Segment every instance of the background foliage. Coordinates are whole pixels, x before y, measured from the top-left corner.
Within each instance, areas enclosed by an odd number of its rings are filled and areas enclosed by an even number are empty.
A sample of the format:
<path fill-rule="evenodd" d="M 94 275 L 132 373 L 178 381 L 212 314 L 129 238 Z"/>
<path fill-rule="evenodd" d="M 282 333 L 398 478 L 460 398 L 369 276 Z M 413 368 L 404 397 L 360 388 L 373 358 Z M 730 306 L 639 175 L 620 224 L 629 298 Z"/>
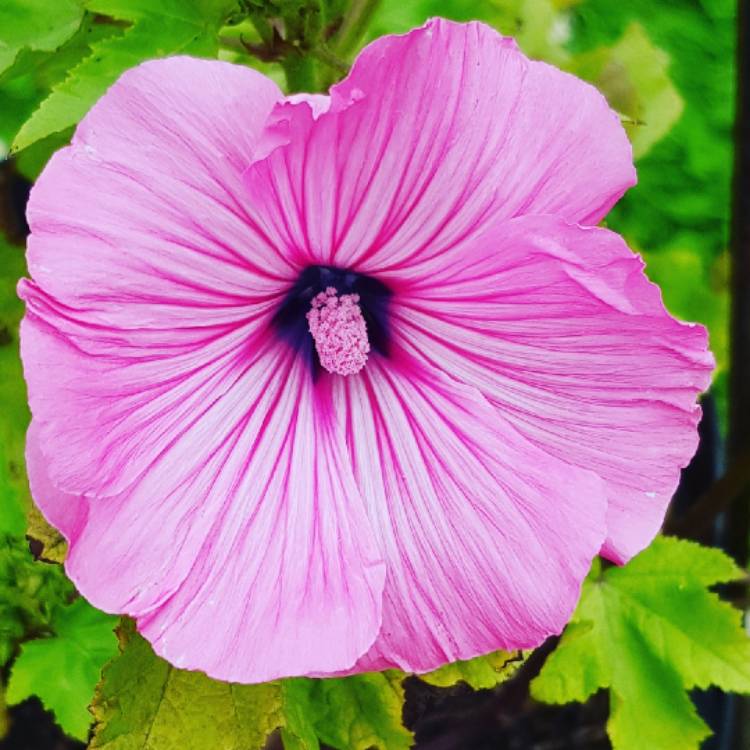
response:
<path fill-rule="evenodd" d="M 15 294 L 15 282 L 24 273 L 22 209 L 26 180 L 33 181 L 53 151 L 68 140 L 77 121 L 123 70 L 145 59 L 179 53 L 221 58 L 259 68 L 290 90 L 322 90 L 342 76 L 361 44 L 382 34 L 404 32 L 433 15 L 482 20 L 515 37 L 528 55 L 549 61 L 595 83 L 622 117 L 638 159 L 639 184 L 614 209 L 607 222 L 647 258 L 649 275 L 661 285 L 667 306 L 678 316 L 706 323 L 719 365 L 714 390 L 721 414 L 725 413 L 728 308 L 726 243 L 732 146 L 734 3 L 729 0 L 494 0 L 381 0 L 4 0 L 0 6 L 0 138 L 2 211 L 0 215 L 0 564 L 0 737 L 13 729 L 7 708 L 35 694 L 69 736 L 107 750 L 193 748 L 246 749 L 264 747 L 270 732 L 290 750 L 410 748 L 415 737 L 404 724 L 404 675 L 392 672 L 333 680 L 291 679 L 259 686 L 230 685 L 173 668 L 155 655 L 129 622 L 100 613 L 78 596 L 61 568 L 66 546 L 31 505 L 23 469 L 23 436 L 29 418 L 17 350 L 17 327 L 22 311 Z M 594 566 L 571 624 L 531 686 L 535 700 L 555 704 L 585 700 L 601 689 L 609 692 L 611 713 L 607 728 L 612 745 L 619 750 L 695 749 L 710 732 L 686 691 L 711 685 L 750 693 L 750 644 L 742 628 L 740 611 L 710 591 L 713 585 L 745 579 L 745 573 L 719 551 L 664 537 L 623 569 Z M 512 676 L 528 655 L 501 653 L 445 667 L 421 680 L 439 690 L 461 683 L 473 689 L 492 689 Z M 535 655 L 520 671 L 540 668 Z"/>

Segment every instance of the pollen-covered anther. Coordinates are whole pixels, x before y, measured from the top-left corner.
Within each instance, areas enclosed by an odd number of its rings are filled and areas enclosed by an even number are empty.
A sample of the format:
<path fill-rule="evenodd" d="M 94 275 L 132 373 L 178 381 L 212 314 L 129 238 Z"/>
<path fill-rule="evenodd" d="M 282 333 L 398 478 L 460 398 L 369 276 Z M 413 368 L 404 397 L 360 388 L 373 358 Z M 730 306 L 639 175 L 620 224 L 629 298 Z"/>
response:
<path fill-rule="evenodd" d="M 365 366 L 370 348 L 366 324 L 359 305 L 359 296 L 355 294 L 346 294 L 339 296 L 335 287 L 328 287 L 313 298 L 310 311 L 306 315 L 310 332 L 314 340 L 321 366 L 329 372 L 344 375 L 356 374 Z"/>

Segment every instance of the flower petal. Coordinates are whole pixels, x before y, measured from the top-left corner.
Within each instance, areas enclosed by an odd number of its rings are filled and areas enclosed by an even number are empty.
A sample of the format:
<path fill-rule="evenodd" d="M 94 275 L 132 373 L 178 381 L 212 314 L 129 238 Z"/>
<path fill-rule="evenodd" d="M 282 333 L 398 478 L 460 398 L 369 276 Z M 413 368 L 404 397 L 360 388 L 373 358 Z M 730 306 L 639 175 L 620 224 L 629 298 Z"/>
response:
<path fill-rule="evenodd" d="M 617 235 L 607 230 L 570 225 L 554 217 L 528 217 L 500 224 L 476 241 L 462 263 L 433 272 L 428 278 L 410 285 L 393 303 L 394 329 L 410 352 L 480 390 L 528 438 L 557 458 L 598 473 L 607 483 L 609 538 L 602 552 L 615 561 L 624 562 L 646 546 L 658 530 L 682 468 L 696 451 L 699 411 L 695 397 L 708 386 L 713 363 L 704 327 L 675 321 L 664 309 L 658 289 L 643 275 L 643 263 Z"/>
<path fill-rule="evenodd" d="M 555 212 L 572 221 L 598 222 L 635 179 L 630 145 L 615 113 L 593 87 L 544 63 L 529 61 L 512 42 L 479 22 L 463 25 L 437 19 L 405 35 L 383 37 L 367 47 L 357 59 L 348 78 L 331 89 L 331 111 L 322 113 L 303 103 L 293 108 L 287 103 L 278 109 L 278 119 L 287 115 L 290 142 L 248 169 L 247 180 L 262 226 L 288 252 L 305 252 L 309 262 L 326 263 L 373 273 L 398 267 L 421 254 L 437 254 L 460 243 L 491 221 L 528 213 Z"/>
<path fill-rule="evenodd" d="M 57 489 L 51 482 L 46 469 L 47 461 L 42 452 L 38 426 L 32 419 L 26 435 L 25 463 L 31 492 L 37 506 L 42 512 L 47 521 L 60 531 L 67 541 L 78 537 L 86 523 L 88 514 L 88 501 L 82 497 L 66 494 Z"/>
<path fill-rule="evenodd" d="M 28 308 L 20 327 L 21 351 L 31 410 L 36 420 L 51 479 L 62 490 L 72 494 L 103 497 L 119 495 L 151 469 L 165 451 L 184 434 L 197 427 L 214 402 L 223 397 L 244 374 L 255 356 L 273 343 L 268 330 L 268 317 L 246 309 L 242 320 L 211 324 L 200 325 L 199 315 L 192 325 L 170 327 L 169 317 L 136 330 L 97 323 L 95 314 L 68 308 L 44 294 L 32 281 L 20 286 Z M 138 320 L 137 305 L 132 305 L 134 321 Z"/>
<path fill-rule="evenodd" d="M 261 682 L 285 676 L 346 670 L 372 643 L 380 626 L 382 590 L 385 574 L 349 463 L 342 435 L 315 405 L 307 367 L 288 354 L 260 357 L 235 390 L 216 403 L 198 429 L 173 446 L 135 486 L 118 497 L 88 500 L 60 492 L 48 478 L 35 424 L 29 432 L 30 476 L 34 497 L 48 519 L 59 526 L 71 543 L 65 570 L 83 594 L 100 609 L 136 616 L 139 629 L 159 654 L 177 666 L 204 671 L 216 678 L 241 682 Z"/>
<path fill-rule="evenodd" d="M 144 64 L 124 74 L 83 120 L 70 146 L 55 154 L 32 190 L 28 213 L 31 230 L 27 262 L 34 282 L 21 282 L 20 293 L 48 335 L 38 348 L 29 340 L 23 344 L 31 407 L 38 419 L 51 475 L 58 487 L 76 494 L 116 495 L 124 490 L 171 438 L 196 401 L 184 398 L 189 391 L 204 402 L 217 382 L 218 370 L 237 365 L 241 347 L 248 345 L 297 271 L 254 228 L 240 179 L 261 141 L 266 118 L 281 95 L 274 83 L 252 70 L 215 61 L 173 58 Z M 27 335 L 38 340 L 40 325 L 25 327 Z M 60 352 L 61 362 L 49 358 L 52 350 Z"/>
<path fill-rule="evenodd" d="M 79 125 L 71 145 L 54 156 L 32 190 L 27 212 L 32 233 L 28 256 L 30 274 L 44 290 L 69 304 L 95 306 L 112 296 L 131 303 L 139 290 L 149 294 L 149 304 L 171 302 L 174 307 L 187 299 L 216 304 L 220 289 L 229 297 L 246 292 L 246 288 L 265 290 L 262 280 L 285 273 L 289 265 L 254 227 L 240 177 L 261 149 L 266 119 L 281 95 L 274 83 L 255 71 L 226 63 L 178 57 L 144 63 L 126 72 L 97 103 Z"/>
<path fill-rule="evenodd" d="M 582 581 L 603 539 L 605 504 L 597 475 L 567 466 L 529 443 L 475 390 L 414 363 L 373 358 L 357 377 L 332 379 L 334 410 L 345 427 L 354 470 L 387 565 L 382 629 L 371 651 L 357 664 L 355 671 L 396 667 L 409 671 L 427 671 L 450 660 L 470 658 L 496 649 L 534 646 L 563 628 L 576 603 Z"/>

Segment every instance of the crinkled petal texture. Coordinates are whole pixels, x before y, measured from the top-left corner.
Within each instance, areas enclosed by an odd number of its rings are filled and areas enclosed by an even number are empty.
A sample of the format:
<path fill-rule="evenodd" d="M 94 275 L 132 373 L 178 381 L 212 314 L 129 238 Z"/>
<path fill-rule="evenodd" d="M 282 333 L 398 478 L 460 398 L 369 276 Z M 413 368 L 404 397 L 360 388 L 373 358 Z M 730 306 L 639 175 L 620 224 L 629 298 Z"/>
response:
<path fill-rule="evenodd" d="M 43 512 L 71 541 L 67 570 L 85 596 L 102 609 L 131 614 L 158 652 L 174 663 L 228 680 L 255 682 L 288 675 L 345 673 L 396 666 L 414 672 L 500 648 L 530 647 L 565 626 L 593 556 L 600 550 L 622 561 L 650 541 L 679 473 L 695 447 L 696 393 L 706 385 L 711 363 L 703 329 L 679 324 L 667 315 L 636 258 L 614 234 L 578 225 L 598 221 L 634 180 L 630 148 L 616 116 L 595 89 L 542 63 L 531 62 L 488 27 L 435 21 L 402 37 L 386 37 L 367 47 L 332 96 L 282 97 L 274 84 L 254 71 L 224 63 L 177 58 L 147 63 L 125 74 L 81 123 L 71 145 L 54 156 L 31 193 L 30 280 L 19 286 L 28 308 L 22 327 L 22 351 L 33 417 L 26 450 L 32 491 Z M 290 287 L 309 264 L 331 264 L 374 276 L 390 286 L 390 356 L 375 354 L 355 376 L 312 375 L 308 363 L 278 335 L 271 321 Z"/>
<path fill-rule="evenodd" d="M 428 277 L 411 285 L 394 303 L 394 328 L 410 356 L 443 369 L 465 383 L 475 386 L 529 441 L 571 465 L 595 471 L 605 481 L 608 531 L 602 554 L 618 562 L 625 562 L 649 543 L 661 525 L 669 501 L 677 485 L 680 469 L 688 463 L 697 446 L 698 394 L 708 386 L 713 365 L 704 326 L 678 322 L 665 311 L 658 288 L 645 278 L 642 262 L 617 235 L 605 229 L 580 227 L 551 216 L 529 216 L 502 223 L 475 239 L 462 265 L 434 265 Z"/>

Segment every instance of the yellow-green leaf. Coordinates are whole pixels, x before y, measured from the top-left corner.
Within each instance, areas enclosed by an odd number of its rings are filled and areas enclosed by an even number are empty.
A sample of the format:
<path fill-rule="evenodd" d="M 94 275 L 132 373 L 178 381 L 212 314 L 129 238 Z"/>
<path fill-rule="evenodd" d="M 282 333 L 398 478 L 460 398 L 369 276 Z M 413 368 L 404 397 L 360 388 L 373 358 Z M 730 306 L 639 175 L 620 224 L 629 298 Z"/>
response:
<path fill-rule="evenodd" d="M 488 689 L 494 687 L 503 682 L 513 675 L 526 658 L 522 652 L 510 652 L 499 651 L 487 655 L 464 661 L 459 661 L 445 665 L 434 671 L 420 676 L 422 680 L 438 687 L 446 687 L 454 685 L 459 682 L 464 682 L 474 689 Z"/>
<path fill-rule="evenodd" d="M 268 734 L 281 723 L 281 697 L 279 684 L 239 685 L 212 680 L 202 673 L 177 669 L 155 655 L 149 644 L 136 632 L 129 622 L 120 627 L 121 653 L 106 668 L 92 708 L 96 723 L 90 749 L 121 750 L 252 750 L 263 747 Z"/>

